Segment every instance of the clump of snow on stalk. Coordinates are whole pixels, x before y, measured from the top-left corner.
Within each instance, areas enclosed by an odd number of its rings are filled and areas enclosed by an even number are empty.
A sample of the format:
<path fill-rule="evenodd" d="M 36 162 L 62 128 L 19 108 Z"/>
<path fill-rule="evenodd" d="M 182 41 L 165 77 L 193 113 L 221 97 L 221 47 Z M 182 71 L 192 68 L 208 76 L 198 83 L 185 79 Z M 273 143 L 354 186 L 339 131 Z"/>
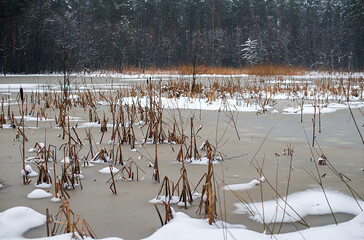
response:
<path fill-rule="evenodd" d="M 38 173 L 34 171 L 30 165 L 25 165 L 25 172 L 23 168 L 21 171 L 21 175 L 31 177 L 37 177 L 38 175 Z"/>

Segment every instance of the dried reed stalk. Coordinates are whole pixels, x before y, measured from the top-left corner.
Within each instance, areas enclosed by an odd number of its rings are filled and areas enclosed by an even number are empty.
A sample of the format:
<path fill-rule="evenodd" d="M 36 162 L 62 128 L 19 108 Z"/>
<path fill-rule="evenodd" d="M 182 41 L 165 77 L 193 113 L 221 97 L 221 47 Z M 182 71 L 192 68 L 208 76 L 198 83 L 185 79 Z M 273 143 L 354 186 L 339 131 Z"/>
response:
<path fill-rule="evenodd" d="M 217 215 L 216 210 L 216 191 L 213 166 L 212 159 L 213 158 L 209 158 L 208 169 L 207 173 L 203 175 L 203 176 L 200 181 L 200 183 L 203 178 L 205 178 L 205 182 L 202 188 L 201 199 L 198 210 L 197 210 L 200 215 L 203 208 L 204 210 L 204 215 L 208 217 L 210 226 L 213 222 L 214 222 Z M 198 184 L 196 187 L 197 188 Z"/>
<path fill-rule="evenodd" d="M 113 166 L 111 165 L 109 165 L 110 172 L 111 176 L 112 183 L 111 183 L 110 187 L 109 187 L 112 192 L 112 193 L 116 195 L 117 193 L 115 182 L 114 177 L 113 171 L 111 170 L 113 170 Z"/>
<path fill-rule="evenodd" d="M 96 235 L 90 226 L 81 215 L 77 215 L 70 209 L 68 201 L 64 201 L 62 205 L 60 206 L 59 210 L 55 216 L 50 215 L 47 208 L 46 213 L 47 233 L 48 237 L 55 236 L 59 234 L 69 233 L 73 233 L 73 238 L 77 238 L 77 240 L 79 235 L 83 239 L 89 237 L 95 239 Z"/>

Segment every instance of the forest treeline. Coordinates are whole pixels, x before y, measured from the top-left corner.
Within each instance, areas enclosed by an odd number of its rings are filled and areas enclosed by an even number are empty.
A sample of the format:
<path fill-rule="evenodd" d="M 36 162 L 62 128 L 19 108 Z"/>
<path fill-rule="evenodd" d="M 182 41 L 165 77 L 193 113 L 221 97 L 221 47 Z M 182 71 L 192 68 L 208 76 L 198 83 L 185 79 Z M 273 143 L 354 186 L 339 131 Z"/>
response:
<path fill-rule="evenodd" d="M 322 68 L 329 69 L 363 70 L 364 62 L 364 0 L 0 0 L 0 58 L 0 71 L 11 73 L 35 73 L 91 70 L 104 69 L 111 69 L 119 71 L 129 67 L 145 68 L 152 67 L 161 68 L 194 63 L 203 64 L 207 66 L 222 66 L 237 67 L 262 63 L 302 66 L 312 69 Z"/>

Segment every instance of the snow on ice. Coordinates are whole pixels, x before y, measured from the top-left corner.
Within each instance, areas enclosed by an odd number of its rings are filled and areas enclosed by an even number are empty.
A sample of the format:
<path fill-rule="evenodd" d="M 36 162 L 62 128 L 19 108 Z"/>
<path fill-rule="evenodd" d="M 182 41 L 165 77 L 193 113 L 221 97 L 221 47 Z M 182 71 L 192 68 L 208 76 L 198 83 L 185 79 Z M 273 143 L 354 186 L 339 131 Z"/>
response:
<path fill-rule="evenodd" d="M 235 203 L 236 208 L 235 213 L 240 214 L 245 214 L 255 221 L 263 223 L 276 222 L 295 222 L 301 220 L 297 213 L 302 217 L 309 215 L 320 215 L 331 214 L 330 208 L 327 202 L 324 194 L 321 189 L 309 189 L 303 192 L 299 192 L 288 195 L 287 200 L 283 197 L 287 204 L 281 199 L 266 201 L 263 204 L 260 202 L 250 203 L 249 206 L 239 203 Z M 359 200 L 357 205 L 355 198 L 332 190 L 325 190 L 327 198 L 334 213 L 345 213 L 355 215 L 363 213 L 358 205 L 359 203 L 362 209 L 364 208 L 364 202 Z M 264 215 L 263 212 L 262 204 L 264 206 Z M 264 222 L 262 217 L 262 216 L 264 216 Z"/>

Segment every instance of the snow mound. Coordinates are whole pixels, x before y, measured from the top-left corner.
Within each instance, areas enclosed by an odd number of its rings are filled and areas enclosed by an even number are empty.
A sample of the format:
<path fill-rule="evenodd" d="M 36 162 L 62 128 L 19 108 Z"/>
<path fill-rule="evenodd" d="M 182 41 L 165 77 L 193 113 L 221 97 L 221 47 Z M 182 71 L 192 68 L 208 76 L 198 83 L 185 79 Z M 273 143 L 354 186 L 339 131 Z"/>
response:
<path fill-rule="evenodd" d="M 35 184 L 34 186 L 37 188 L 47 189 L 51 187 L 52 185 L 53 184 L 42 183 L 40 184 Z"/>
<path fill-rule="evenodd" d="M 40 189 L 36 189 L 34 190 L 26 196 L 30 199 L 34 199 L 47 198 L 52 196 L 52 194 L 45 191 L 45 190 Z"/>
<path fill-rule="evenodd" d="M 46 217 L 30 208 L 26 207 L 15 207 L 4 211 L 0 213 L 0 239 L 19 238 L 27 231 L 32 228 L 37 227 L 43 225 L 46 221 Z"/>
<path fill-rule="evenodd" d="M 57 202 L 61 202 L 63 200 L 60 198 L 54 197 L 50 200 L 55 203 Z"/>
<path fill-rule="evenodd" d="M 105 174 L 110 174 L 110 170 L 109 167 L 106 167 L 102 169 L 97 172 Z M 112 173 L 114 173 L 114 174 L 118 172 L 120 170 L 114 167 L 112 169 Z"/>
<path fill-rule="evenodd" d="M 249 207 L 240 203 L 235 203 L 236 208 L 235 213 L 240 214 L 245 214 L 255 221 L 263 223 L 263 218 L 262 220 L 263 212 L 262 205 L 264 205 L 264 219 L 266 223 L 271 222 L 295 222 L 301 220 L 297 213 L 302 217 L 309 215 L 320 215 L 331 214 L 331 212 L 324 194 L 321 189 L 310 189 L 305 191 L 295 193 L 288 195 L 287 200 L 288 205 L 285 207 L 285 203 L 282 199 L 266 201 L 262 203 L 258 202 L 250 203 Z M 355 215 L 362 213 L 362 212 L 354 198 L 345 194 L 331 190 L 325 190 L 329 202 L 334 213 L 345 213 Z M 358 202 L 364 210 L 364 202 L 359 200 Z M 286 213 L 284 215 L 284 207 L 286 209 Z"/>
<path fill-rule="evenodd" d="M 257 186 L 265 180 L 263 176 L 262 178 L 258 179 L 255 179 L 248 183 L 236 184 L 227 185 L 222 189 L 227 190 L 237 191 L 242 190 L 247 190 L 255 187 L 256 186 Z"/>
<path fill-rule="evenodd" d="M 208 165 L 209 161 L 210 160 L 206 157 L 202 157 L 201 159 L 193 159 L 195 158 L 187 159 L 186 158 L 185 163 L 195 165 Z M 211 162 L 214 164 L 218 164 L 218 161 L 214 160 Z"/>

